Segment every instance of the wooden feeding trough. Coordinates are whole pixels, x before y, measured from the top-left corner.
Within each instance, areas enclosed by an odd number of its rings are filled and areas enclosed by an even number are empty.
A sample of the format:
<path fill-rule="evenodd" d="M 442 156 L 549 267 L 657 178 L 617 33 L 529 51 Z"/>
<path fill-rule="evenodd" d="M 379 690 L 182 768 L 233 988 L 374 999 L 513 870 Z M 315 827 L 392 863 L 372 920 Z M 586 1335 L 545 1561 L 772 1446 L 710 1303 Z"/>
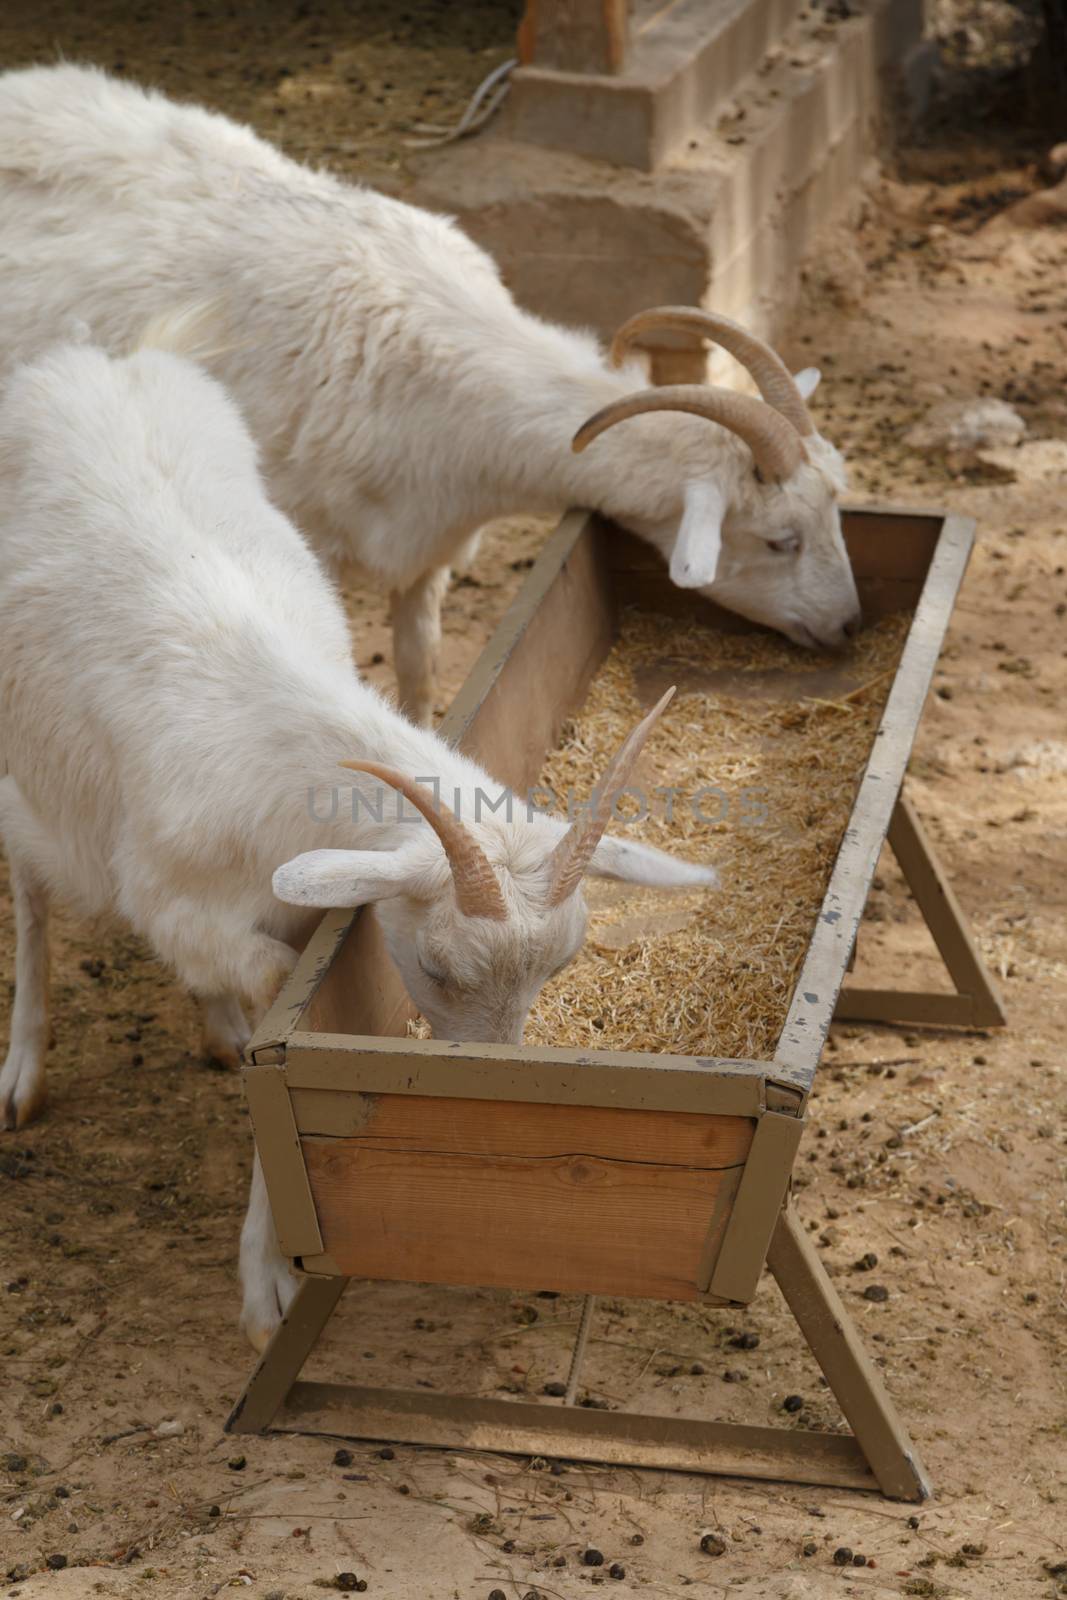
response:
<path fill-rule="evenodd" d="M 406 1037 L 411 1008 L 369 913 L 327 914 L 250 1047 L 244 1081 L 279 1240 L 304 1280 L 290 1309 L 227 1423 L 236 1432 L 280 1426 L 381 1439 L 870 1488 L 911 1500 L 928 1493 L 922 1468 L 846 1312 L 789 1203 L 789 1181 L 821 1048 L 832 1017 L 987 1026 L 1004 1021 L 999 1001 L 927 840 L 901 789 L 916 728 L 973 539 L 973 524 L 958 518 L 871 509 L 845 515 L 845 534 L 867 617 L 909 612 L 908 633 L 772 1060 L 750 1060 L 662 1054 L 481 1045 Z M 746 1305 L 768 1265 L 854 1431 L 836 1434 L 578 1409 L 572 1405 L 593 1304 L 587 1297 L 565 1402 L 552 1405 L 307 1383 L 297 1377 L 350 1277 L 564 1291 Z M 690 613 L 712 628 L 738 628 L 740 620 L 674 588 L 654 554 L 594 516 L 573 512 L 563 520 L 451 708 L 441 731 L 519 794 L 529 789 L 612 645 L 622 606 Z M 887 836 L 956 985 L 952 994 L 842 988 L 880 850 Z"/>

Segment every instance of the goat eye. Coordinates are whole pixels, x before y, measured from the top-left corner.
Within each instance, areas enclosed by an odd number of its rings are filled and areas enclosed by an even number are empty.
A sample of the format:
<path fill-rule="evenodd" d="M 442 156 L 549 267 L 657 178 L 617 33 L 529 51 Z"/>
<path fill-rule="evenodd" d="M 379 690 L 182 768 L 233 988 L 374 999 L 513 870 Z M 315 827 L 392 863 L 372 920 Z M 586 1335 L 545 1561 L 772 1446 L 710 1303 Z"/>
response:
<path fill-rule="evenodd" d="M 767 541 L 769 548 L 777 553 L 786 554 L 796 554 L 801 548 L 801 539 L 798 534 L 794 533 L 777 539 Z"/>

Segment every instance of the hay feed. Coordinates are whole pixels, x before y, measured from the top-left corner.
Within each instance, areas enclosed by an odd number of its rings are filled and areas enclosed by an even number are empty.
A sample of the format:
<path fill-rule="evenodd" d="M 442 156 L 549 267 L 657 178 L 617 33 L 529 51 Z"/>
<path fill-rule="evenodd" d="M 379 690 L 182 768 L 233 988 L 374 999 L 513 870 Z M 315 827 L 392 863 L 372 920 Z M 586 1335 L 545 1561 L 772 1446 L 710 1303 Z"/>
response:
<path fill-rule="evenodd" d="M 662 687 L 677 681 L 678 693 L 646 746 L 633 781 L 650 803 L 650 815 L 629 825 L 629 836 L 717 866 L 720 888 L 665 892 L 587 880 L 590 920 L 587 944 L 571 966 L 541 992 L 526 1030 L 527 1044 L 768 1059 L 773 1053 L 911 620 L 893 616 L 862 633 L 844 659 L 807 654 L 772 634 L 721 634 L 702 626 L 633 610 L 625 615 L 619 639 L 542 773 L 541 783 L 559 796 L 587 797 L 622 739 Z M 702 797 L 696 811 L 691 799 L 712 785 L 721 793 Z M 660 786 L 677 791 L 669 808 Z M 624 800 L 619 812 L 638 808 Z"/>

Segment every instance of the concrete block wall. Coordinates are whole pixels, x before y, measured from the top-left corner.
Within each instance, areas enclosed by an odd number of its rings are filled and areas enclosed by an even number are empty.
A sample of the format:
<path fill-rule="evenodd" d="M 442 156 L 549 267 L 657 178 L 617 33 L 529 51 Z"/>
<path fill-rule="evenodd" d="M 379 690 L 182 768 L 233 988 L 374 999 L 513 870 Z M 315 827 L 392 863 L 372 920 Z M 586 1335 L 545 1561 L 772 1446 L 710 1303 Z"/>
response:
<path fill-rule="evenodd" d="M 801 267 L 825 226 L 848 212 L 910 84 L 921 86 L 930 55 L 923 39 L 923 0 L 866 0 L 861 12 L 831 25 L 822 12 L 800 12 L 748 71 L 750 56 L 741 50 L 734 91 L 708 122 L 691 127 L 682 147 L 651 171 L 545 147 L 514 136 L 522 117 L 512 117 L 475 140 L 420 158 L 412 199 L 452 214 L 497 260 L 519 302 L 548 318 L 591 327 L 606 339 L 634 311 L 659 302 L 713 306 L 773 338 L 795 294 Z M 694 378 L 703 372 L 702 359 L 668 342 L 656 352 L 657 375 Z M 729 0 L 734 29 L 746 4 L 753 8 L 752 38 L 762 38 L 780 0 Z"/>

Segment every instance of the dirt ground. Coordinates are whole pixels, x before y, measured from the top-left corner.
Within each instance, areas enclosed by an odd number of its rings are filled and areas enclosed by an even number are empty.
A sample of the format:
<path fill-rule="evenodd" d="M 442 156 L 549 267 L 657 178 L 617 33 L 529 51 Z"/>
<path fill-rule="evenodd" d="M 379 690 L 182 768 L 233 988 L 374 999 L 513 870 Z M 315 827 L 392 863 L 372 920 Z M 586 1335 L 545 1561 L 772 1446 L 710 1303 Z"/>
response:
<path fill-rule="evenodd" d="M 855 497 L 947 506 L 978 519 L 978 543 L 920 734 L 909 783 L 1005 994 L 1011 1025 L 996 1035 L 842 1027 L 830 1039 L 801 1156 L 799 1206 L 926 1460 L 937 1498 L 917 1510 L 846 1492 L 567 1466 L 557 1473 L 526 1461 L 347 1444 L 351 1462 L 333 1463 L 340 1440 L 306 1437 L 226 1438 L 221 1424 L 252 1363 L 236 1328 L 235 1252 L 251 1154 L 239 1083 L 199 1063 L 194 1009 L 133 939 L 59 918 L 51 1095 L 47 1119 L 0 1144 L 0 1569 L 11 1595 L 209 1597 L 230 1586 L 265 1600 L 311 1600 L 349 1570 L 384 1600 L 576 1599 L 601 1582 L 611 1594 L 880 1599 L 900 1595 L 1028 1600 L 1058 1593 L 1067 1556 L 1063 1030 L 1067 1005 L 1067 627 L 1067 514 L 1052 441 L 1067 441 L 1067 232 L 1013 227 L 1004 207 L 1036 186 L 1037 140 L 937 124 L 871 194 L 862 225 L 810 274 L 789 355 L 824 366 L 817 418 L 853 462 Z M 10 1 L 0 22 L 0 62 L 85 53 L 246 114 L 292 148 L 374 176 L 394 161 L 410 109 L 365 112 L 389 127 L 343 155 L 331 95 L 301 100 L 272 120 L 299 37 L 308 84 L 343 34 L 345 70 L 382 83 L 418 36 L 422 95 L 430 56 L 449 81 L 432 101 L 436 121 L 506 52 L 512 6 L 464 7 L 441 57 L 427 27 L 448 8 L 407 0 L 397 50 L 385 51 L 369 6 L 299 5 L 273 28 L 261 7 L 95 7 L 79 24 L 67 8 Z M 835 1427 L 841 1422 L 769 1281 L 745 1314 L 648 1303 L 602 1303 L 586 1371 L 589 1395 L 612 1406 Z M 366 1284 L 352 1288 L 315 1367 L 322 1375 L 493 1394 L 530 1393 L 563 1376 L 578 1303 L 565 1297 Z M 445 692 L 452 692 L 517 586 L 544 527 L 522 522 L 497 528 L 447 606 Z M 1027 422 L 1027 443 L 1010 459 L 957 469 L 904 437 L 943 398 L 1007 398 Z M 861 949 L 861 976 L 911 987 L 943 980 L 890 861 L 882 863 Z M 353 595 L 357 658 L 384 681 L 390 645 L 380 598 Z M 0 891 L 0 987 L 10 993 L 13 951 L 7 883 Z M 219 63 L 193 74 L 188 57 L 209 17 Z M 869 1558 L 864 1568 L 833 1566 L 840 1545 Z M 701 1551 L 706 1529 L 723 1533 L 723 1555 Z M 581 1564 L 588 1545 L 604 1552 L 604 1567 Z M 872 1280 L 889 1290 L 882 1303 L 863 1297 Z"/>

